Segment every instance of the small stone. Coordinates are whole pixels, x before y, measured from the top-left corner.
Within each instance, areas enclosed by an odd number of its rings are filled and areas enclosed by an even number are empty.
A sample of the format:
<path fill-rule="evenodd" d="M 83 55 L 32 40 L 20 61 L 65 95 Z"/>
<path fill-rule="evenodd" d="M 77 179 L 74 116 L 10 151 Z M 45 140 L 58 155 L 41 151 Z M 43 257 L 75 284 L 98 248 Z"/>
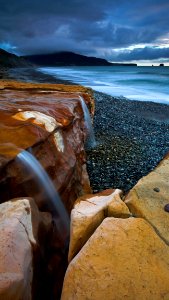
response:
<path fill-rule="evenodd" d="M 153 190 L 156 192 L 160 192 L 160 189 L 157 187 L 156 186 Z"/>
<path fill-rule="evenodd" d="M 169 203 L 164 206 L 164 210 L 167 212 L 169 212 Z"/>

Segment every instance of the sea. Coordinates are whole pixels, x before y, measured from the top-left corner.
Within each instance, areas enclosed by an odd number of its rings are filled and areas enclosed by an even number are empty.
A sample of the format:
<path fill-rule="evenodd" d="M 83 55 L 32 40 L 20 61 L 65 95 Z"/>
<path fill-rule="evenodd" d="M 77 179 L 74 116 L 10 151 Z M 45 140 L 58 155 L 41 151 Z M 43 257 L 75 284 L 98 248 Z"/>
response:
<path fill-rule="evenodd" d="M 44 67 L 37 69 L 44 73 L 52 75 L 57 78 L 70 81 L 74 83 L 89 87 L 97 91 L 102 92 L 115 97 L 123 97 L 132 100 L 148 101 L 164 103 L 169 105 L 169 67 L 158 67 L 150 66 L 152 67 L 134 66 L 92 66 L 88 67 L 86 66 L 82 67 L 73 66 L 69 67 Z"/>

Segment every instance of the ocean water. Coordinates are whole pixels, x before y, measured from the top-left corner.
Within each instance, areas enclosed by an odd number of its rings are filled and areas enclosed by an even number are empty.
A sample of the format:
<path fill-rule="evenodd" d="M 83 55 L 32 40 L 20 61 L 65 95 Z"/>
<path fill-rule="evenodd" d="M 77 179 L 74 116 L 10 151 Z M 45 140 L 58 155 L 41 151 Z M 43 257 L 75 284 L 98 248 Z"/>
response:
<path fill-rule="evenodd" d="M 150 101 L 164 103 L 169 104 L 169 67 L 119 67 L 115 66 L 101 67 L 73 67 L 47 67 L 39 68 L 40 71 L 47 74 L 50 74 L 58 78 L 71 81 L 91 88 L 97 91 L 103 92 L 109 95 L 127 98 L 133 100 Z"/>

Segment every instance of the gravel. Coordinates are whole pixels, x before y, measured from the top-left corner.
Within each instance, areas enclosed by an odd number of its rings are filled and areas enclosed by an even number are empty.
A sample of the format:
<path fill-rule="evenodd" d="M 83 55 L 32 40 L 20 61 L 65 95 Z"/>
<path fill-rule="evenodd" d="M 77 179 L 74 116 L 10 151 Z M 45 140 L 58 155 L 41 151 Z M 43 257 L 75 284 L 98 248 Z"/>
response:
<path fill-rule="evenodd" d="M 98 92 L 94 92 L 96 107 L 94 121 L 94 128 L 97 145 L 92 149 L 86 149 L 87 155 L 87 167 L 93 192 L 95 193 L 108 188 L 119 188 L 126 192 L 134 186 L 140 178 L 146 175 L 155 168 L 158 163 L 169 150 L 169 105 L 151 102 L 133 101 L 123 98 L 117 98 Z"/>
<path fill-rule="evenodd" d="M 119 188 L 126 192 L 134 186 L 140 178 L 148 174 L 158 163 L 169 150 L 169 105 L 150 102 L 132 101 L 123 97 L 117 98 L 98 92 L 94 92 L 96 108 L 94 119 L 94 128 L 97 144 L 95 148 L 86 150 L 87 154 L 87 168 L 89 175 L 92 188 L 94 193 L 109 188 Z M 69 84 L 74 84 L 74 83 L 56 78 L 50 75 L 44 74 L 38 71 L 37 68 L 18 68 L 12 69 L 0 69 L 0 79 L 10 79 L 29 82 L 56 83 Z"/>

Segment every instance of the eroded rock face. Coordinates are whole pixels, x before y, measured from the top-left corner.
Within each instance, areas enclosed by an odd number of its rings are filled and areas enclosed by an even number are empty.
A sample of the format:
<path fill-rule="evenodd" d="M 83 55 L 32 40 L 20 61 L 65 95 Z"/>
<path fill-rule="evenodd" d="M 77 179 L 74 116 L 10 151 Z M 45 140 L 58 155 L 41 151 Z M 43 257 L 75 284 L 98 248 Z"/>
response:
<path fill-rule="evenodd" d="M 0 277 L 0 299 L 5 300 L 14 300 L 12 299 L 18 300 L 23 299 L 27 300 L 32 299 L 32 291 L 33 269 L 33 248 L 35 249 L 37 246 L 39 225 L 40 223 L 40 215 L 37 207 L 32 199 L 17 199 L 14 201 L 9 201 L 0 205 Z"/>
<path fill-rule="evenodd" d="M 77 200 L 71 213 L 71 224 L 70 235 L 69 257 L 68 259 L 69 261 L 75 256 L 90 237 L 96 229 L 101 223 L 105 217 L 109 216 L 120 217 L 125 218 L 130 216 L 130 213 L 127 207 L 120 197 L 122 195 L 122 191 L 117 189 L 113 190 L 110 189 L 94 195 L 86 195 L 81 197 Z"/>
<path fill-rule="evenodd" d="M 92 90 L 83 86 L 75 85 L 54 84 L 44 83 L 43 84 L 39 83 L 30 83 L 14 81 L 2 80 L 0 82 L 0 90 L 6 89 L 15 90 L 24 90 L 22 91 L 28 90 L 41 91 L 41 93 L 45 93 L 51 91 L 51 92 L 55 91 L 65 93 L 80 93 L 85 100 L 86 103 L 92 115 L 94 115 L 95 105 L 94 99 L 92 95 Z"/>
<path fill-rule="evenodd" d="M 90 185 L 86 168 L 86 161 L 84 148 L 84 144 L 87 133 L 84 120 L 84 114 L 81 103 L 83 97 L 92 115 L 94 111 L 94 103 L 90 90 L 79 86 L 70 86 L 47 84 L 36 84 L 0 81 L 0 185 L 1 197 L 0 201 L 5 208 L 0 210 L 6 215 L 5 209 L 8 211 L 12 204 L 8 200 L 15 197 L 33 197 L 38 205 L 39 210 L 43 211 L 40 224 L 37 217 L 38 236 L 36 240 L 34 233 L 27 236 L 27 232 L 26 228 L 32 227 L 25 215 L 20 219 L 21 209 L 22 205 L 19 206 L 18 220 L 15 216 L 15 210 L 10 213 L 11 222 L 6 221 L 5 237 L 14 238 L 15 242 L 6 240 L 2 236 L 3 244 L 3 250 L 7 251 L 6 246 L 12 247 L 12 253 L 16 251 L 17 247 L 22 247 L 16 255 L 17 260 L 14 263 L 10 255 L 1 267 L 1 281 L 4 285 L 1 289 L 1 299 L 30 299 L 32 290 L 32 279 L 35 299 L 59 298 L 64 275 L 67 264 L 67 247 L 65 239 L 63 245 L 63 240 L 56 229 L 57 225 L 52 222 L 51 215 L 46 212 L 53 213 L 48 198 L 43 189 L 38 182 L 38 175 L 29 168 L 26 169 L 21 161 L 17 157 L 18 153 L 26 149 L 34 155 L 47 172 L 66 207 L 69 212 L 74 202 L 80 194 L 91 192 Z M 20 265 L 20 270 L 17 262 L 21 258 Z M 27 212 L 32 216 L 28 207 Z M 34 271 L 32 268 L 33 263 L 35 263 Z M 37 228 L 35 223 L 32 228 Z M 38 250 L 32 252 L 36 247 Z M 57 280 L 57 284 L 52 284 Z M 20 202 L 18 199 L 18 206 Z"/>
<path fill-rule="evenodd" d="M 86 171 L 85 162 L 84 142 L 86 137 L 86 133 L 84 125 L 84 116 L 80 101 L 80 97 L 84 98 L 93 113 L 94 108 L 92 99 L 89 94 L 84 94 L 87 89 L 80 87 L 67 87 L 62 85 L 32 84 L 5 82 L 1 82 L 0 105 L 0 160 L 1 174 L 0 178 L 1 202 L 3 202 L 14 197 L 20 197 L 24 195 L 33 197 L 40 191 L 36 191 L 36 185 L 31 177 L 31 174 L 24 173 L 17 161 L 12 161 L 21 150 L 29 148 L 42 165 L 46 170 L 52 179 L 54 184 L 66 206 L 67 210 L 70 211 L 75 200 L 79 196 L 87 192 L 91 192 L 88 176 Z M 43 209 L 44 204 L 37 200 L 38 206 Z M 39 195 L 37 198 L 42 199 Z"/>
<path fill-rule="evenodd" d="M 164 209 L 165 205 L 169 204 L 169 185 L 168 181 L 169 175 L 169 159 L 167 156 L 158 166 L 155 170 L 139 181 L 129 193 L 125 200 L 126 205 L 128 206 L 133 215 L 137 217 L 141 217 L 145 219 L 155 228 L 157 232 L 164 241 L 169 245 L 169 214 Z"/>
<path fill-rule="evenodd" d="M 139 299 L 157 299 L 169 299 L 169 270 L 168 266 L 169 262 L 169 257 L 168 246 L 161 240 L 152 227 L 145 220 L 138 218 L 134 218 L 120 219 L 111 217 L 104 220 L 84 246 L 71 262 L 66 273 L 62 294 L 62 300 L 97 299 L 117 300 L 126 299 L 132 300 Z"/>

